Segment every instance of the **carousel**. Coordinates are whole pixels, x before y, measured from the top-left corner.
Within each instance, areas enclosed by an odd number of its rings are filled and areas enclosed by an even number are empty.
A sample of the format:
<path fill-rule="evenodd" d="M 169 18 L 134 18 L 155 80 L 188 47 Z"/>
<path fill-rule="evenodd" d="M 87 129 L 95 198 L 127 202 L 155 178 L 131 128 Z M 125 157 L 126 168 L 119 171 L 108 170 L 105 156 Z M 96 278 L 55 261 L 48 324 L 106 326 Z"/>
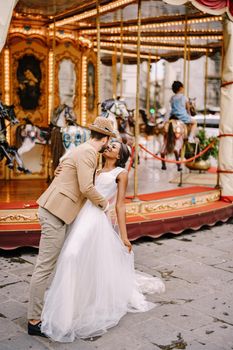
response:
<path fill-rule="evenodd" d="M 0 26 L 0 249 L 11 249 L 24 246 L 38 247 L 40 236 L 36 200 L 47 187 L 53 176 L 54 170 L 65 152 L 87 140 L 89 136 L 88 126 L 98 114 L 111 119 L 120 139 L 127 144 L 131 152 L 128 168 L 131 189 L 126 198 L 127 229 L 131 241 L 143 236 L 157 237 L 169 232 L 176 234 L 188 229 L 198 229 L 204 225 L 212 225 L 220 221 L 227 221 L 233 214 L 233 121 L 231 113 L 233 109 L 233 69 L 232 65 L 233 41 L 233 7 L 230 1 L 217 1 L 199 0 L 194 1 L 178 0 L 97 0 L 75 1 L 9 0 L 6 5 L 0 4 L 1 15 Z M 151 76 L 150 71 L 151 65 L 163 60 L 170 63 L 183 58 L 183 81 L 185 93 L 189 97 L 191 61 L 205 56 L 204 102 L 203 119 L 206 126 L 208 83 L 208 58 L 217 54 L 221 55 L 221 100 L 219 134 L 201 147 L 200 143 L 190 144 L 186 141 L 190 130 L 175 119 L 166 121 L 155 97 L 151 103 Z M 206 170 L 200 158 L 212 150 L 218 151 L 215 183 L 210 185 L 183 186 L 183 168 Z M 162 165 L 161 178 L 171 162 L 177 167 L 179 177 L 178 186 L 153 186 L 151 177 L 146 178 L 148 158 Z M 136 65 L 136 88 L 134 109 L 129 109 L 124 97 L 124 65 Z M 142 110 L 141 99 L 142 62 L 147 62 L 146 88 L 146 106 Z M 111 93 L 106 100 L 102 99 L 104 88 L 103 79 L 107 71 L 111 67 Z M 149 148 L 147 142 L 150 137 L 161 140 L 162 145 L 159 151 Z M 195 119 L 195 107 L 190 100 L 191 110 Z M 147 190 L 143 192 L 143 179 L 147 182 Z M 171 128 L 174 136 L 169 140 Z M 143 165 L 139 160 L 143 158 Z"/>

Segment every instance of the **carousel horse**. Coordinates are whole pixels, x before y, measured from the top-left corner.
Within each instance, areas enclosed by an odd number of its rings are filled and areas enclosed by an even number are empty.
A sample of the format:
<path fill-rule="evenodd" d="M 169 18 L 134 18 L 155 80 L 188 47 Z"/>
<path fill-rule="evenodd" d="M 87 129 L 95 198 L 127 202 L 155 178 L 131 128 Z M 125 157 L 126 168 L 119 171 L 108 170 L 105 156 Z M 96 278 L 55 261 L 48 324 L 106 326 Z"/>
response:
<path fill-rule="evenodd" d="M 28 117 L 23 118 L 23 119 L 25 123 L 24 125 L 19 125 L 16 129 L 16 137 L 18 150 L 18 154 L 21 155 L 24 153 L 28 152 L 37 144 L 39 144 L 43 145 L 48 144 L 50 136 L 50 133 L 49 128 L 42 128 L 35 125 L 34 125 Z"/>
<path fill-rule="evenodd" d="M 150 129 L 146 130 L 145 129 L 152 126 L 152 130 L 155 124 L 151 122 L 148 118 L 146 113 L 144 109 L 139 109 L 139 129 L 140 133 L 146 133 L 147 135 L 152 134 L 153 134 L 153 130 L 151 131 Z M 127 120 L 128 128 L 131 134 L 134 135 L 135 135 L 135 122 L 136 124 L 135 115 L 135 109 L 128 109 L 128 116 Z"/>
<path fill-rule="evenodd" d="M 135 135 L 135 118 L 134 113 L 135 115 L 135 109 L 128 109 L 128 126 L 129 132 L 133 135 Z"/>
<path fill-rule="evenodd" d="M 129 118 L 130 114 L 128 110 L 125 102 L 119 98 L 115 99 L 108 99 L 101 103 L 101 116 L 108 118 L 112 121 L 117 137 L 121 138 L 122 142 L 127 145 L 130 152 L 132 155 L 132 149 L 135 142 L 134 131 L 133 110 L 131 110 L 131 114 L 130 121 L 133 126 L 133 133 L 131 132 L 130 127 Z"/>
<path fill-rule="evenodd" d="M 152 115 L 148 118 L 147 113 L 142 109 L 139 110 L 139 115 L 140 117 L 139 122 L 139 126 L 140 134 L 144 134 L 145 138 L 146 146 L 147 149 L 150 135 L 153 141 L 153 152 L 157 154 L 160 153 L 161 148 L 163 143 L 163 139 L 165 119 L 166 110 L 163 108 L 161 108 L 157 110 L 157 113 Z M 145 155 L 145 158 L 147 158 L 147 155 Z"/>
<path fill-rule="evenodd" d="M 7 127 L 5 121 L 6 120 L 7 120 L 11 123 L 8 125 L 14 125 L 19 123 L 19 121 L 16 117 L 14 110 L 14 106 L 13 105 L 9 106 L 4 105 L 0 100 L 0 161 L 6 158 L 6 162 L 5 164 L 9 169 L 13 169 L 14 167 L 14 161 L 16 162 L 18 170 L 23 172 L 27 174 L 31 172 L 26 168 L 20 156 L 16 147 L 12 146 L 10 146 L 7 140 L 7 133 L 6 131 Z"/>
<path fill-rule="evenodd" d="M 101 115 L 104 117 L 108 118 L 112 121 L 114 128 L 115 131 L 119 133 L 124 133 L 125 129 L 126 130 L 129 113 L 128 112 L 125 102 L 119 99 L 119 98 L 117 99 L 108 99 L 101 103 Z"/>
<path fill-rule="evenodd" d="M 72 107 L 69 106 L 65 104 L 61 104 L 63 105 L 59 105 L 56 109 L 55 108 L 52 115 L 51 122 L 52 126 L 59 127 L 65 127 L 69 121 L 70 125 L 71 124 L 76 122 L 76 118 L 73 111 Z"/>
<path fill-rule="evenodd" d="M 166 111 L 165 108 L 161 108 L 159 109 L 158 109 L 156 114 L 152 114 L 148 117 L 146 112 L 144 111 L 146 110 L 140 109 L 139 112 L 141 121 L 141 125 L 140 129 L 148 136 L 153 135 L 157 135 L 163 133 L 163 128 L 165 120 Z"/>
<path fill-rule="evenodd" d="M 140 108 L 139 113 L 142 123 L 139 124 L 141 124 L 141 128 L 140 128 L 143 133 L 144 131 L 146 135 L 149 136 L 154 134 L 154 128 L 156 124 L 155 121 L 155 117 L 153 116 L 148 117 L 146 111 Z M 144 122 L 144 127 L 142 127 L 142 126 Z"/>
<path fill-rule="evenodd" d="M 61 160 L 65 157 L 66 153 L 79 145 L 89 139 L 90 135 L 89 129 L 79 126 L 76 122 L 76 118 L 72 108 L 64 104 L 54 110 L 51 121 L 52 130 L 51 133 L 51 150 L 53 165 L 53 171 L 58 165 L 60 160 Z"/>
<path fill-rule="evenodd" d="M 197 114 L 196 107 L 196 98 L 189 98 L 189 111 L 191 116 L 195 116 Z"/>
<path fill-rule="evenodd" d="M 157 124 L 154 130 L 157 135 L 163 135 L 163 142 L 161 150 L 161 155 L 163 159 L 167 154 L 174 153 L 176 160 L 179 160 L 182 148 L 185 140 L 187 140 L 191 129 L 191 124 L 185 124 L 181 121 L 180 121 L 178 117 L 174 116 L 170 117 L 169 121 L 165 122 L 163 121 L 165 114 L 163 114 L 161 110 L 161 114 L 162 119 L 160 118 L 156 120 L 158 121 L 161 119 L 161 123 Z M 189 111 L 191 116 L 196 116 L 196 98 L 189 98 Z M 166 165 L 165 161 L 162 161 L 162 170 L 166 170 Z M 177 164 L 177 170 L 179 171 L 183 170 L 180 164 Z"/>
<path fill-rule="evenodd" d="M 169 154 L 174 154 L 177 161 L 179 160 L 184 142 L 184 141 L 187 137 L 187 129 L 185 124 L 176 117 L 175 116 L 171 116 L 169 120 L 170 121 L 165 122 L 164 127 L 164 142 L 161 151 L 161 157 L 164 158 Z M 162 170 L 166 170 L 167 169 L 165 161 L 162 161 Z M 177 164 L 177 170 L 179 171 L 183 170 L 180 164 Z"/>

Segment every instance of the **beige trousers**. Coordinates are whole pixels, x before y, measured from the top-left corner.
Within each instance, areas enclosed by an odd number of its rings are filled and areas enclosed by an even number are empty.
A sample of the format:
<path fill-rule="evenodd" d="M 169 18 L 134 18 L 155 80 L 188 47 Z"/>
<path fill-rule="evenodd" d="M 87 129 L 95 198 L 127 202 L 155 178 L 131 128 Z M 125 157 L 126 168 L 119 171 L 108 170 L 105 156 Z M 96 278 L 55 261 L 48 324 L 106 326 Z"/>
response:
<path fill-rule="evenodd" d="M 29 300 L 28 313 L 28 319 L 40 320 L 43 306 L 44 296 L 45 291 L 48 286 L 48 280 L 54 270 L 56 263 L 65 239 L 67 225 L 62 221 L 44 208 L 39 207 L 38 214 L 41 226 L 41 236 L 38 255 L 37 260 L 30 284 Z"/>

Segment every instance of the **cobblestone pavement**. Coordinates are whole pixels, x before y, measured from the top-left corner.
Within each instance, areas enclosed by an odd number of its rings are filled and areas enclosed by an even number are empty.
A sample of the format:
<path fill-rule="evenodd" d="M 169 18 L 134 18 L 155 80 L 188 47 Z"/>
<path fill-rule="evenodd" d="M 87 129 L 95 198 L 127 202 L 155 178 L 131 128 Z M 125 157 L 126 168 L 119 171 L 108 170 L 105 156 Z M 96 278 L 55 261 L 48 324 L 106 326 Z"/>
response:
<path fill-rule="evenodd" d="M 70 344 L 64 344 L 56 343 L 44 338 L 28 336 L 26 330 L 26 313 L 28 298 L 28 287 L 36 256 L 37 250 L 27 249 L 11 252 L 0 252 L 0 350 L 7 350 L 75 350 L 91 350 L 95 349 L 108 350 L 154 350 L 161 349 L 165 350 L 178 349 L 205 350 L 229 350 L 233 348 L 233 224 L 229 222 L 227 224 L 206 228 L 196 232 L 189 232 L 178 236 L 168 235 L 159 239 L 142 239 L 134 243 L 135 260 L 137 269 L 163 278 L 166 285 L 166 292 L 162 295 L 151 295 L 147 298 L 156 303 L 156 307 L 147 313 L 127 314 L 116 327 L 109 330 L 106 334 L 99 338 L 86 341 L 78 340 Z"/>

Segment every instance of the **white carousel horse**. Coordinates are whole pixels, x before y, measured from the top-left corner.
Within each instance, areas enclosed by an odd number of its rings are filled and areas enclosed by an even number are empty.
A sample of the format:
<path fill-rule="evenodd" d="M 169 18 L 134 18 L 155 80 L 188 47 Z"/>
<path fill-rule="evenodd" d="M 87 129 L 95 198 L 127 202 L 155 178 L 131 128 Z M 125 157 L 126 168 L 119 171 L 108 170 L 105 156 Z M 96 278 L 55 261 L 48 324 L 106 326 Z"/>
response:
<path fill-rule="evenodd" d="M 73 108 L 65 104 L 61 104 L 63 105 L 59 105 L 56 109 L 54 109 L 51 120 L 51 124 L 54 126 L 62 128 L 62 127 L 66 127 L 68 124 L 69 123 L 71 124 L 76 123 L 76 118 L 74 113 Z"/>
<path fill-rule="evenodd" d="M 18 144 L 22 144 L 21 145 L 18 149 L 19 156 L 33 149 L 36 144 L 40 144 L 44 145 L 48 143 L 50 135 L 50 132 L 48 128 L 41 128 L 33 124 L 28 117 L 24 117 L 25 124 L 23 125 L 19 125 L 16 130 L 16 135 L 18 142 Z"/>
<path fill-rule="evenodd" d="M 90 137 L 90 133 L 89 129 L 76 125 L 70 125 L 63 128 L 61 128 L 62 138 L 62 143 L 65 150 L 65 152 L 61 158 L 60 157 L 60 161 L 66 156 L 67 152 L 68 152 L 75 148 L 82 143 L 86 142 L 89 138 Z"/>
<path fill-rule="evenodd" d="M 71 125 L 64 127 L 66 128 L 61 128 L 62 138 L 63 145 L 65 149 L 65 153 L 75 148 L 82 143 L 86 142 L 89 138 L 90 136 L 90 132 L 88 128 L 82 127 L 77 124 L 75 125 Z"/>
<path fill-rule="evenodd" d="M 19 125 L 16 130 L 16 136 L 18 143 L 19 147 L 18 152 L 21 156 L 24 153 L 29 152 L 36 144 L 40 144 L 44 145 L 49 143 L 50 136 L 51 130 L 48 128 L 42 128 L 38 126 L 33 124 L 31 120 L 27 117 L 24 118 L 25 124 L 23 125 Z M 64 104 L 54 110 L 52 117 L 51 122 L 52 127 L 57 127 L 62 128 L 66 127 L 69 123 L 75 123 L 75 117 L 71 108 Z"/>
<path fill-rule="evenodd" d="M 90 137 L 90 132 L 88 128 L 82 127 L 76 123 L 76 118 L 73 109 L 69 106 L 64 104 L 55 109 L 51 121 L 52 126 L 53 126 L 51 134 L 51 151 L 53 163 L 53 168 L 55 169 L 59 163 L 60 160 L 65 156 L 67 152 L 76 147 L 80 144 L 84 142 Z"/>
<path fill-rule="evenodd" d="M 112 122 L 114 127 L 114 131 L 118 134 L 122 131 L 127 124 L 129 113 L 126 106 L 125 102 L 119 99 L 108 99 L 101 103 L 101 115 L 104 117 L 109 118 Z"/>

